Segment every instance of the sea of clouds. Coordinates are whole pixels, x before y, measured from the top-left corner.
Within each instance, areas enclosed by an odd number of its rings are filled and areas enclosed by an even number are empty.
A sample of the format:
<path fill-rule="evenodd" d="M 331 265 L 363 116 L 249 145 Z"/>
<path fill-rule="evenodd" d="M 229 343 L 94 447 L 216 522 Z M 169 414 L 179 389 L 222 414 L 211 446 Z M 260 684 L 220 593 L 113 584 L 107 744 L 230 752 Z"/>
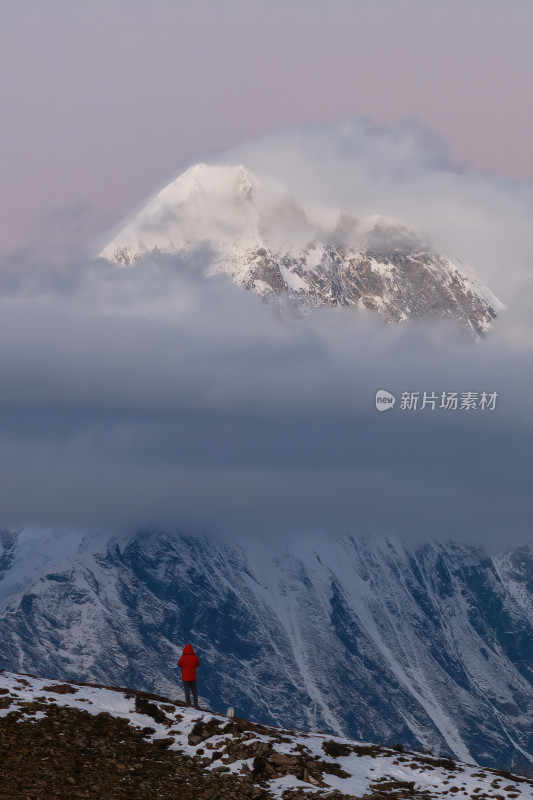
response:
<path fill-rule="evenodd" d="M 257 175 L 283 182 L 302 201 L 363 215 L 380 213 L 403 221 L 427 233 L 440 249 L 471 264 L 506 307 L 483 342 L 472 343 L 451 323 L 429 321 L 389 327 L 374 313 L 325 308 L 293 321 L 220 275 L 204 278 L 210 248 L 197 248 L 196 264 L 162 256 L 123 268 L 65 246 L 68 213 L 53 236 L 4 257 L 0 272 L 0 494 L 3 525 L 172 526 L 177 529 L 264 534 L 318 530 L 395 533 L 419 539 L 441 537 L 501 547 L 531 540 L 530 480 L 533 437 L 532 401 L 533 186 L 484 175 L 452 162 L 443 141 L 414 120 L 380 127 L 358 117 L 334 125 L 315 125 L 275 132 L 226 153 L 210 154 L 204 162 L 243 164 Z M 402 392 L 499 392 L 495 410 L 401 410 L 399 400 Z M 382 387 L 398 396 L 395 408 L 378 414 L 373 397 Z"/>

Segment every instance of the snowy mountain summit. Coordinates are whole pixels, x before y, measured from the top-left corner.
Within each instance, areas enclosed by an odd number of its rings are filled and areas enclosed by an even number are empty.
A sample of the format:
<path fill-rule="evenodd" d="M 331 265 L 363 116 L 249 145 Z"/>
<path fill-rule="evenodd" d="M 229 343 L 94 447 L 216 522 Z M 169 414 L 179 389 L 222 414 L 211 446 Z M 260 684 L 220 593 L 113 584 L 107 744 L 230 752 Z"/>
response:
<path fill-rule="evenodd" d="M 103 258 L 127 266 L 158 253 L 175 256 L 202 266 L 206 275 L 227 271 L 235 283 L 268 299 L 282 298 L 301 311 L 323 306 L 362 307 L 376 311 L 388 322 L 428 317 L 455 319 L 478 334 L 484 334 L 502 305 L 471 269 L 438 253 L 422 234 L 396 222 L 377 216 L 358 218 L 334 210 L 305 207 L 282 186 L 255 176 L 242 166 L 218 166 L 198 164 L 186 171 L 146 203 L 137 214 L 122 226 L 100 253 Z"/>

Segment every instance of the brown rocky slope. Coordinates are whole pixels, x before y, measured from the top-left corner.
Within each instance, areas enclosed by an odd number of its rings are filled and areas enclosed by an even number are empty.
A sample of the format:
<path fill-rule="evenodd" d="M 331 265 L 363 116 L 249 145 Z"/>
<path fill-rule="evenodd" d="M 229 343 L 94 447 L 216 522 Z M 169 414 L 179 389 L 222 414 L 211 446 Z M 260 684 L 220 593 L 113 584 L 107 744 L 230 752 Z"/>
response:
<path fill-rule="evenodd" d="M 186 707 L 183 703 L 143 692 L 85 684 L 49 682 L 26 675 L 0 673 L 0 796 L 2 800 L 34 800 L 94 798 L 100 800 L 144 799 L 185 800 L 261 800 L 274 797 L 290 800 L 328 798 L 332 800 L 390 800 L 452 797 L 482 800 L 520 800 L 533 795 L 533 782 L 507 773 L 483 769 L 426 754 L 405 752 L 400 745 L 390 748 L 353 742 L 344 739 L 268 727 L 237 718 L 229 718 Z"/>

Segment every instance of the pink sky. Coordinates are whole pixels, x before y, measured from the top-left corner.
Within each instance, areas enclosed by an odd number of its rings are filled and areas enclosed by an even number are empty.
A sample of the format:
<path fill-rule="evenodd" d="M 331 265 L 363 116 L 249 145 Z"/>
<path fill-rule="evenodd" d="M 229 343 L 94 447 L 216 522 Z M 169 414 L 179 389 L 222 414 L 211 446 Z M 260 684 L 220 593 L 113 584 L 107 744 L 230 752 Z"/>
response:
<path fill-rule="evenodd" d="M 89 207 L 89 213 L 74 220 L 70 238 L 82 242 L 103 231 L 148 194 L 192 154 L 226 148 L 276 127 L 311 121 L 332 121 L 358 112 L 378 122 L 394 121 L 412 114 L 447 137 L 453 156 L 482 170 L 520 179 L 533 179 L 531 81 L 533 74 L 533 4 L 528 0 L 401 0 L 162 0 L 93 0 L 89 3 L 74 3 L 70 0 L 23 0 L 3 4 L 0 34 L 2 124 L 0 128 L 2 215 L 0 221 L 0 249 L 26 244 L 62 222 L 61 209 Z"/>

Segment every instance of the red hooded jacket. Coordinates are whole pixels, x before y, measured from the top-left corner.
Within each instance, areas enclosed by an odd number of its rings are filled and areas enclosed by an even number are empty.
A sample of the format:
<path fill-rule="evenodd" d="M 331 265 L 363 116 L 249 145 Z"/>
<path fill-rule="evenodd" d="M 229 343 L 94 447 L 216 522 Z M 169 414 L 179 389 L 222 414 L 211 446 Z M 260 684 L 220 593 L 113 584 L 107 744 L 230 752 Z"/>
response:
<path fill-rule="evenodd" d="M 182 681 L 192 681 L 196 680 L 196 668 L 200 666 L 200 662 L 194 651 L 192 644 L 186 644 L 184 648 L 182 656 L 179 660 L 178 665 L 182 670 Z"/>

